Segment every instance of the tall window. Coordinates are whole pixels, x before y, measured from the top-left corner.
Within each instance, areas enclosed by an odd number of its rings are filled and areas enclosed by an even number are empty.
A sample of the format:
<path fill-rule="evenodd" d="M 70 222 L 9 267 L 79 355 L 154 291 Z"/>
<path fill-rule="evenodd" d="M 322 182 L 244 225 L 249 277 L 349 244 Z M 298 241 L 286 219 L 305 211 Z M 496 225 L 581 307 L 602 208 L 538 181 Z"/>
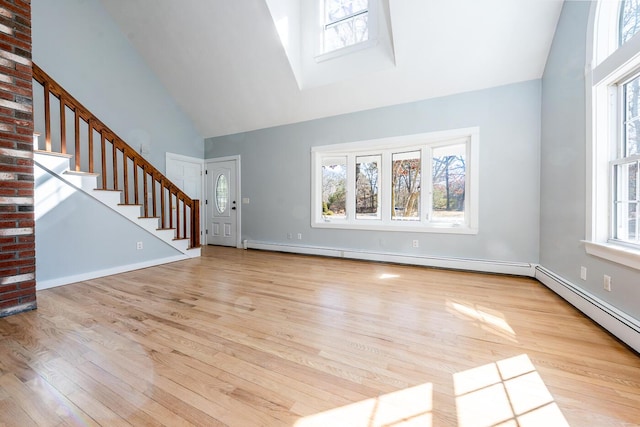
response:
<path fill-rule="evenodd" d="M 636 75 L 630 80 L 619 85 L 620 95 L 624 107 L 620 119 L 620 136 L 616 149 L 616 154 L 611 162 L 613 190 L 613 238 L 619 241 L 633 244 L 640 245 L 640 237 L 638 231 L 638 224 L 640 201 L 638 181 L 640 154 L 640 118 L 638 109 L 640 98 L 640 76 Z"/>
<path fill-rule="evenodd" d="M 369 13 L 369 0 L 324 0 L 323 27 L 323 53 L 334 51 L 342 48 L 360 43 L 368 40 L 369 34 L 369 27 L 368 23 Z"/>
<path fill-rule="evenodd" d="M 334 145 L 313 148 L 313 184 L 312 192 L 313 226 L 342 228 L 477 233 L 477 213 L 478 173 L 477 169 L 478 131 L 474 128 L 405 137 Z"/>
<path fill-rule="evenodd" d="M 594 32 L 594 60 L 598 61 L 591 72 L 592 80 L 591 100 L 593 111 L 593 132 L 591 144 L 591 209 L 588 215 L 590 222 L 585 245 L 588 253 L 629 266 L 640 269 L 640 190 L 639 186 L 640 170 L 640 55 L 640 0 L 630 0 L 615 2 L 601 0 L 598 5 L 598 11 Z"/>

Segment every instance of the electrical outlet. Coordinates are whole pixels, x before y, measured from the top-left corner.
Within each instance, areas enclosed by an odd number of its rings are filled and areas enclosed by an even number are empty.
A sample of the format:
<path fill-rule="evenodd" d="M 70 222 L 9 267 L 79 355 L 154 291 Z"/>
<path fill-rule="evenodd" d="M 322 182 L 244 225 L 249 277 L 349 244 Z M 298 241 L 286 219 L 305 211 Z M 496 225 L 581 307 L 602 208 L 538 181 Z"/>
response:
<path fill-rule="evenodd" d="M 302 233 L 297 233 L 297 238 L 298 240 L 302 240 Z"/>
<path fill-rule="evenodd" d="M 611 277 L 607 275 L 604 275 L 603 286 L 605 290 L 610 292 L 611 290 Z"/>
<path fill-rule="evenodd" d="M 419 246 L 419 240 L 413 240 L 412 243 L 412 247 L 414 248 L 418 248 Z"/>
<path fill-rule="evenodd" d="M 136 246 L 137 250 L 142 250 L 143 248 L 143 242 L 137 242 Z"/>
<path fill-rule="evenodd" d="M 583 280 L 587 280 L 587 268 L 583 266 L 581 266 L 580 271 L 580 278 Z"/>

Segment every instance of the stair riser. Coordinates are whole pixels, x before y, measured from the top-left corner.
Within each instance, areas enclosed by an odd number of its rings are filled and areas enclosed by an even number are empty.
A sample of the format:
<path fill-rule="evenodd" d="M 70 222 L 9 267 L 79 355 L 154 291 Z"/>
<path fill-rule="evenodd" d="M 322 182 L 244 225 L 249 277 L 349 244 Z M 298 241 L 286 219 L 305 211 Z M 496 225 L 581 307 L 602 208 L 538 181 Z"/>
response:
<path fill-rule="evenodd" d="M 62 176 L 65 180 L 69 182 L 75 186 L 80 188 L 86 192 L 90 192 L 96 189 L 97 185 L 97 177 L 93 176 L 82 176 L 63 174 Z"/>

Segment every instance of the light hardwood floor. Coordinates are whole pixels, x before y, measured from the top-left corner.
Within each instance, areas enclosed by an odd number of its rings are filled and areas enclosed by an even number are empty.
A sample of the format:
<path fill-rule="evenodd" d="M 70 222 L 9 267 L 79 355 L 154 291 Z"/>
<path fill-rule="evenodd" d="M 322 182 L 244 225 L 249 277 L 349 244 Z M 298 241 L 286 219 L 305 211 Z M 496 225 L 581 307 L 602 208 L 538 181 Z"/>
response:
<path fill-rule="evenodd" d="M 640 426 L 640 357 L 533 279 L 234 249 L 207 247 L 199 258 L 38 292 L 38 310 L 0 319 L 0 425 L 23 426 L 105 425 L 296 426 L 564 426 Z"/>

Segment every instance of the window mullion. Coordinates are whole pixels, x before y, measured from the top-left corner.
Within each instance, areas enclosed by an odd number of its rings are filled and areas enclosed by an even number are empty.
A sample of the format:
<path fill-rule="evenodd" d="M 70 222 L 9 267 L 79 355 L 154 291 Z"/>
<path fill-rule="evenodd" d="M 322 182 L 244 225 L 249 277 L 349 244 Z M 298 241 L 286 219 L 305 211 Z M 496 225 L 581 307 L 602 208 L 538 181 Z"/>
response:
<path fill-rule="evenodd" d="M 325 30 L 329 29 L 343 22 L 345 22 L 351 19 L 368 13 L 368 9 L 363 9 L 363 10 L 356 12 L 350 14 L 338 19 L 334 21 L 327 22 L 325 25 Z"/>
<path fill-rule="evenodd" d="M 354 222 L 356 217 L 355 213 L 356 202 L 355 204 L 356 190 L 355 192 L 356 182 L 355 169 L 356 155 L 352 153 L 347 155 L 347 171 L 346 194 L 346 220 L 349 222 Z"/>
<path fill-rule="evenodd" d="M 432 218 L 433 196 L 433 168 L 432 149 L 427 146 L 422 148 L 421 152 L 422 162 L 421 169 L 422 167 L 422 182 L 420 190 L 421 192 L 421 208 L 423 213 L 420 220 L 421 223 L 430 222 Z"/>
<path fill-rule="evenodd" d="M 391 151 L 383 151 L 382 153 L 381 183 L 380 187 L 381 209 L 381 218 L 383 223 L 388 224 L 391 222 L 391 211 L 392 207 L 391 192 Z"/>

